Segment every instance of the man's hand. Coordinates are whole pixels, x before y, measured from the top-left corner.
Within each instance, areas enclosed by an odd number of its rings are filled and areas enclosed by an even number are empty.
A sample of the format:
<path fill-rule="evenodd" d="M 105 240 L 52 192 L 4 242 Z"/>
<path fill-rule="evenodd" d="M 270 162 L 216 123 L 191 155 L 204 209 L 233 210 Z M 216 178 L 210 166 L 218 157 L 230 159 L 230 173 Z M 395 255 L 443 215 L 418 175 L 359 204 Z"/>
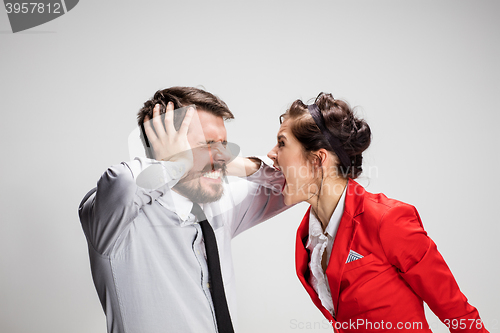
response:
<path fill-rule="evenodd" d="M 153 117 L 152 122 L 147 115 L 144 120 L 144 129 L 154 151 L 155 159 L 165 161 L 179 161 L 184 163 L 188 170 L 192 168 L 193 162 L 193 156 L 190 145 L 187 138 L 188 129 L 195 111 L 193 107 L 189 108 L 181 125 L 178 131 L 175 130 L 173 119 L 174 117 L 174 106 L 172 102 L 168 102 L 166 109 L 164 124 L 162 123 L 160 115 L 160 105 L 156 104 L 153 110 Z"/>

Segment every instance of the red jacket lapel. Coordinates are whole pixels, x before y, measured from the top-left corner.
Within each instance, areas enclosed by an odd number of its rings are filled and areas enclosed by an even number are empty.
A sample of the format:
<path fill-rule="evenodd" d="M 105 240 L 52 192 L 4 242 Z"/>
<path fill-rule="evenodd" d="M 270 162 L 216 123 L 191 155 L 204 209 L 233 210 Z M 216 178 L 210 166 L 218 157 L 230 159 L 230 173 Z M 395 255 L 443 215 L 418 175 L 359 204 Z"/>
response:
<path fill-rule="evenodd" d="M 323 307 L 319 298 L 315 291 L 308 281 L 310 272 L 308 264 L 309 264 L 310 256 L 309 252 L 306 248 L 308 238 L 309 230 L 309 219 L 310 207 L 309 207 L 297 231 L 296 246 L 296 269 L 297 275 L 300 281 L 310 296 L 313 302 L 330 322 L 334 322 L 334 319 L 330 313 L 327 309 Z"/>
<path fill-rule="evenodd" d="M 329 262 L 326 271 L 326 272 L 336 314 L 338 310 L 338 306 L 341 280 L 347 258 L 349 254 L 359 222 L 356 221 L 356 217 L 363 212 L 363 203 L 365 191 L 358 183 L 350 179 L 348 184 L 345 202 L 344 212 L 336 234 Z"/>
<path fill-rule="evenodd" d="M 341 279 L 345 264 L 359 223 L 354 218 L 363 212 L 363 202 L 365 191 L 362 187 L 353 180 L 349 180 L 348 185 L 345 202 L 344 212 L 336 235 L 329 263 L 326 271 L 335 309 L 337 313 Z M 329 311 L 323 307 L 319 298 L 313 288 L 308 281 L 310 272 L 308 267 L 310 255 L 305 246 L 307 244 L 309 229 L 309 216 L 311 207 L 309 207 L 297 231 L 296 246 L 296 269 L 298 277 L 304 287 L 310 296 L 313 302 L 325 316 L 328 320 L 334 320 Z"/>

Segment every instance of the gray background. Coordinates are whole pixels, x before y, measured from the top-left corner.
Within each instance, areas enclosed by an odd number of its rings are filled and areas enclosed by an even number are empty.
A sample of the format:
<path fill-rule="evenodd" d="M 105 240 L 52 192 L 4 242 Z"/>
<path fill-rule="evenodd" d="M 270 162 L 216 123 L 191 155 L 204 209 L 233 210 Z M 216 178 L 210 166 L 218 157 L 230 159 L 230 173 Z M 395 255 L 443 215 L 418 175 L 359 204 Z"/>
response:
<path fill-rule="evenodd" d="M 416 205 L 430 236 L 434 239 L 467 297 L 479 310 L 490 331 L 500 331 L 498 214 L 498 140 L 500 78 L 500 3 L 496 1 L 339 1 L 223 2 L 82 0 L 71 12 L 51 22 L 22 33 L 12 35 L 5 11 L 0 11 L 0 93 L 2 160 L 0 209 L 0 333 L 56 333 L 105 332 L 105 319 L 91 280 L 85 239 L 77 216 L 78 203 L 108 166 L 128 159 L 127 136 L 135 128 L 135 112 L 158 89 L 176 85 L 202 86 L 224 99 L 236 115 L 236 120 L 228 124 L 229 139 L 240 144 L 245 155 L 265 155 L 275 142 L 279 116 L 295 98 L 310 99 L 324 90 L 348 101 L 372 126 L 373 143 L 365 158 L 366 175 L 361 181 L 369 189 Z M 295 231 L 308 205 L 302 204 L 236 238 L 233 243 L 239 294 L 240 332 L 329 332 L 319 311 L 313 306 L 294 273 Z M 430 313 L 429 320 L 437 333 L 447 331 Z"/>

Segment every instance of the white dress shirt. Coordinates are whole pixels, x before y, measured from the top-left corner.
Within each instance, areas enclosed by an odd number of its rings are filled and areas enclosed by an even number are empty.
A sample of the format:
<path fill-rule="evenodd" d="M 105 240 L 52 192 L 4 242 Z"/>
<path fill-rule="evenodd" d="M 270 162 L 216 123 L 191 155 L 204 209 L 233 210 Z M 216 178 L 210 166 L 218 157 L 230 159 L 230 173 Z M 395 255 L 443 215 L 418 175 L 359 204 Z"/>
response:
<path fill-rule="evenodd" d="M 309 217 L 309 236 L 306 248 L 311 252 L 311 258 L 309 265 L 311 273 L 309 278 L 309 282 L 318 295 L 323 306 L 334 316 L 334 308 L 331 294 L 327 278 L 322 266 L 322 258 L 326 249 L 326 263 L 329 262 L 334 241 L 334 239 L 344 211 L 346 190 L 344 189 L 341 197 L 336 207 L 324 232 L 320 221 L 316 218 L 311 209 Z"/>
<path fill-rule="evenodd" d="M 171 189 L 185 172 L 181 164 L 174 162 L 160 162 L 147 159 L 138 159 L 111 167 L 102 175 L 95 189 L 91 190 L 82 201 L 79 211 L 82 225 L 88 244 L 93 280 L 107 319 L 108 333 L 158 333 L 171 332 L 194 333 L 216 333 L 217 329 L 210 289 L 209 276 L 201 228 L 191 211 L 193 203 Z M 271 217 L 285 209 L 283 199 L 280 192 L 284 179 L 281 173 L 263 163 L 258 171 L 245 179 L 228 176 L 228 183 L 223 183 L 225 193 L 219 201 L 202 205 L 205 214 L 215 233 L 220 256 L 221 270 L 230 313 L 237 331 L 237 321 L 234 274 L 231 251 L 231 239 L 241 232 Z"/>

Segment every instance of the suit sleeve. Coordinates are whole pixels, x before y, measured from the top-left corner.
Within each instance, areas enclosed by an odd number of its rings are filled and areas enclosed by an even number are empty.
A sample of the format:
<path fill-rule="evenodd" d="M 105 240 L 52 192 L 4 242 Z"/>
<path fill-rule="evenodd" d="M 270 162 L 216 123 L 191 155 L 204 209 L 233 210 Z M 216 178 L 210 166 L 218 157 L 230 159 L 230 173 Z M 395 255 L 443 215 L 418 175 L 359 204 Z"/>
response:
<path fill-rule="evenodd" d="M 156 162 L 152 160 L 139 158 L 130 162 L 118 164 L 107 169 L 97 182 L 97 187 L 91 190 L 84 198 L 79 207 L 79 214 L 81 223 L 88 242 L 97 252 L 103 255 L 109 255 L 117 239 L 128 227 L 138 214 L 141 207 L 152 202 L 164 193 L 162 188 L 156 188 L 161 180 L 164 185 L 173 186 L 184 173 L 182 166 L 172 162 Z M 150 185 L 154 182 L 154 188 L 137 186 L 141 179 L 143 183 Z M 146 174 L 146 183 L 144 174 Z"/>
<path fill-rule="evenodd" d="M 437 249 L 436 245 L 427 235 L 423 228 L 419 215 L 415 208 L 409 205 L 401 204 L 390 209 L 383 217 L 380 226 L 379 235 L 381 244 L 390 263 L 398 269 L 401 275 L 412 289 L 419 296 L 428 304 L 430 308 L 450 330 L 450 332 L 487 332 L 482 323 L 477 309 L 469 304 L 465 295 L 461 292 L 457 283 L 445 261 Z"/>

